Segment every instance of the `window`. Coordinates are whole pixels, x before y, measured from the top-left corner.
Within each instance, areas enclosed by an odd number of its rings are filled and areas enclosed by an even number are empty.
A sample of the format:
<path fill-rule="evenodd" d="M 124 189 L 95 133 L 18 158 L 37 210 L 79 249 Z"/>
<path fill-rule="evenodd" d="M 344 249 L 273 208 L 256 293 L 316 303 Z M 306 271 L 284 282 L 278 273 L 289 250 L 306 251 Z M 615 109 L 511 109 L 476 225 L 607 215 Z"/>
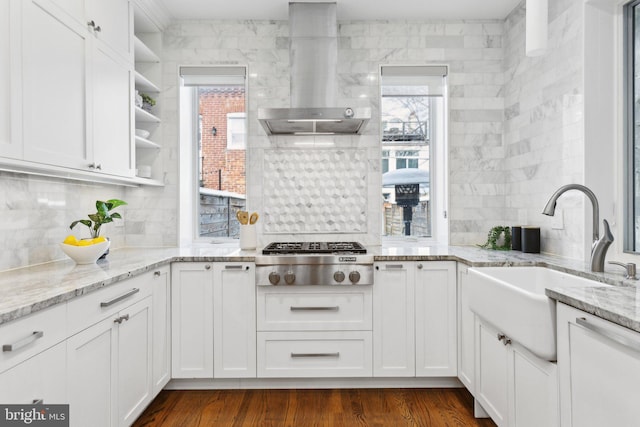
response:
<path fill-rule="evenodd" d="M 625 5 L 624 9 L 625 35 L 625 91 L 626 151 L 625 184 L 625 239 L 624 246 L 626 251 L 633 252 L 640 252 L 639 244 L 640 240 L 640 0 L 636 0 Z"/>
<path fill-rule="evenodd" d="M 190 132 L 181 131 L 181 144 L 188 143 L 187 138 L 191 141 L 192 147 L 194 171 L 192 176 L 193 212 L 194 223 L 193 232 L 195 238 L 217 238 L 224 237 L 237 238 L 239 234 L 239 225 L 235 215 L 236 211 L 245 209 L 246 201 L 246 68 L 234 66 L 210 67 L 180 67 L 180 74 L 182 79 L 180 122 L 192 128 Z M 189 134 L 185 139 L 183 133 Z"/>
<path fill-rule="evenodd" d="M 445 121 L 446 81 L 447 68 L 443 66 L 381 66 L 381 131 L 382 155 L 383 235 L 388 237 L 395 236 L 408 236 L 432 239 L 442 243 L 448 243 L 448 225 L 446 219 L 446 125 Z"/>

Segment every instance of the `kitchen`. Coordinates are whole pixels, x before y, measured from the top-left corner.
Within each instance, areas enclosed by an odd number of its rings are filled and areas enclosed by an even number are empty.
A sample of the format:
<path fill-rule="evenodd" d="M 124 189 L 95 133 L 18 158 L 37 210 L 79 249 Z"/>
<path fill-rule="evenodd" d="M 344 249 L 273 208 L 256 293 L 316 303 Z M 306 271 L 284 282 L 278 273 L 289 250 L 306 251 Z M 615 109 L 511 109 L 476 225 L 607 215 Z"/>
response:
<path fill-rule="evenodd" d="M 620 3 L 568 1 L 549 2 L 547 51 L 538 57 L 525 56 L 525 2 L 503 2 L 501 15 L 474 17 L 408 20 L 397 8 L 395 19 L 364 18 L 365 6 L 356 16 L 345 17 L 338 11 L 340 42 L 338 51 L 340 104 L 372 108 L 372 117 L 360 137 L 335 137 L 335 141 L 364 154 L 367 161 L 367 219 L 365 232 L 340 237 L 374 247 L 381 243 L 378 197 L 380 185 L 379 125 L 377 108 L 378 81 L 366 79 L 371 72 L 376 77 L 381 64 L 445 64 L 449 65 L 448 229 L 444 245 L 471 246 L 485 242 L 487 231 L 497 224 L 528 224 L 542 227 L 542 252 L 571 260 L 588 260 L 591 222 L 588 205 L 579 194 L 563 196 L 562 214 L 550 219 L 539 214 L 554 190 L 572 181 L 584 184 L 597 194 L 602 218 L 610 219 L 615 240 L 607 260 L 635 260 L 623 250 L 622 172 L 622 138 L 616 124 L 620 109 L 615 101 L 619 81 L 613 64 L 618 64 L 613 24 L 606 19 L 606 6 L 616 10 Z M 247 64 L 249 71 L 247 198 L 249 210 L 264 213 L 263 156 L 270 156 L 273 146 L 288 148 L 289 137 L 268 137 L 255 119 L 258 109 L 289 106 L 288 33 L 286 2 L 280 6 L 279 19 L 171 20 L 169 13 L 151 2 L 135 2 L 163 28 L 160 55 L 162 89 L 157 101 L 162 123 L 154 135 L 161 147 L 155 178 L 164 185 L 131 187 L 66 178 L 68 170 L 28 174 L 15 162 L 7 162 L 0 179 L 4 202 L 0 267 L 3 271 L 65 259 L 57 245 L 68 232 L 67 226 L 101 198 L 125 199 L 129 204 L 122 209 L 124 220 L 109 225 L 108 234 L 115 255 L 123 247 L 172 247 L 191 244 L 191 230 L 185 230 L 185 191 L 178 119 L 178 66 Z M 33 138 L 54 139 L 70 125 L 62 118 L 26 128 L 3 125 L 17 120 L 31 108 L 54 112 L 51 103 L 65 96 L 40 98 L 38 105 L 20 102 L 20 65 L 3 58 L 2 85 L 3 113 L 2 139 L 3 153 L 11 151 L 4 146 L 21 139 L 20 132 L 38 132 Z M 1 28 L 26 39 L 29 32 L 8 23 L 23 22 L 16 1 L 7 3 Z M 278 240 L 311 240 L 315 236 L 277 234 Z M 274 240 L 272 236 L 258 234 L 258 248 Z M 621 270 L 607 265 L 611 277 L 622 278 Z M 8 54 L 10 37 L 3 37 L 3 56 Z M 55 8 L 52 1 L 35 1 L 42 8 Z M 266 227 L 264 215 L 257 225 Z M 42 63 L 56 62 L 43 56 Z"/>

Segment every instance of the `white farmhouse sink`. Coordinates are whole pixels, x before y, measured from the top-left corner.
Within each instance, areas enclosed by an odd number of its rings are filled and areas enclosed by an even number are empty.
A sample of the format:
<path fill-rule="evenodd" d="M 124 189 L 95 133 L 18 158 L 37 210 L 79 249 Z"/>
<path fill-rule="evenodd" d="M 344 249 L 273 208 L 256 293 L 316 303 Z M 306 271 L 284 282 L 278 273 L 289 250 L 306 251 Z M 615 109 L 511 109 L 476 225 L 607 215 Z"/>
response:
<path fill-rule="evenodd" d="M 491 324 L 507 336 L 522 345 L 542 359 L 556 361 L 556 302 L 545 295 L 545 287 L 600 287 L 609 285 L 542 267 L 480 267 L 468 269 L 469 283 L 468 289 L 470 309 L 483 320 Z"/>

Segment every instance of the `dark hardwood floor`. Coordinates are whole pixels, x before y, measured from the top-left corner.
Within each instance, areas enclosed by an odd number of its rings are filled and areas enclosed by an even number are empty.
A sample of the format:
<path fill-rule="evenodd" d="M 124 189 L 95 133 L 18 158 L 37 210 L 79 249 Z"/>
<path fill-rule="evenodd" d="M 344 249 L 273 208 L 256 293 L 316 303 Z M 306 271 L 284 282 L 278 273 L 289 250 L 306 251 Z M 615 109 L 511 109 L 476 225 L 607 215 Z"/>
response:
<path fill-rule="evenodd" d="M 473 414 L 473 399 L 466 389 L 455 389 L 342 389 L 320 390 L 218 390 L 196 391 L 162 391 L 134 424 L 135 427 L 150 426 L 173 426 L 177 427 L 206 426 L 251 426 L 270 427 L 289 426 L 294 427 L 317 426 L 335 427 L 370 426 L 423 426 L 427 427 L 454 426 L 496 426 L 490 419 L 474 419 Z"/>

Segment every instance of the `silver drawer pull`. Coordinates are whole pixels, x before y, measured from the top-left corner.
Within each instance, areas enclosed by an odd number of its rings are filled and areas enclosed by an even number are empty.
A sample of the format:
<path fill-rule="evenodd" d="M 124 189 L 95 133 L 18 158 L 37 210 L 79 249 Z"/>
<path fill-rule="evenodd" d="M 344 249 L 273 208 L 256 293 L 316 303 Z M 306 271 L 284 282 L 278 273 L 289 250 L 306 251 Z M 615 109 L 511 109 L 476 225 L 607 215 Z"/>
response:
<path fill-rule="evenodd" d="M 241 265 L 225 265 L 225 269 L 229 270 L 234 269 L 241 269 L 244 267 Z"/>
<path fill-rule="evenodd" d="M 33 399 L 32 404 L 36 405 L 40 405 L 45 403 L 44 402 L 43 399 Z"/>
<path fill-rule="evenodd" d="M 327 307 L 319 306 L 303 307 L 291 306 L 289 311 L 339 311 L 339 306 L 329 306 Z"/>
<path fill-rule="evenodd" d="M 31 335 L 16 342 L 11 344 L 4 344 L 2 348 L 3 352 L 11 352 L 17 350 L 26 346 L 34 342 L 38 339 L 43 337 L 44 334 L 43 331 L 34 331 Z"/>
<path fill-rule="evenodd" d="M 389 269 L 401 269 L 403 268 L 403 264 L 388 264 L 384 266 L 386 267 L 384 268 Z"/>
<path fill-rule="evenodd" d="M 291 358 L 322 358 L 324 357 L 335 358 L 339 357 L 340 353 L 338 352 L 334 352 L 336 353 L 291 353 Z"/>
<path fill-rule="evenodd" d="M 625 336 L 616 333 L 605 328 L 588 322 L 586 318 L 576 318 L 576 323 L 581 326 L 585 328 L 601 335 L 619 344 L 637 352 L 640 351 L 640 342 L 634 340 Z"/>
<path fill-rule="evenodd" d="M 105 302 L 101 302 L 100 305 L 102 307 L 106 307 L 110 306 L 131 296 L 139 292 L 140 288 L 134 288 L 129 291 L 111 300 Z"/>

